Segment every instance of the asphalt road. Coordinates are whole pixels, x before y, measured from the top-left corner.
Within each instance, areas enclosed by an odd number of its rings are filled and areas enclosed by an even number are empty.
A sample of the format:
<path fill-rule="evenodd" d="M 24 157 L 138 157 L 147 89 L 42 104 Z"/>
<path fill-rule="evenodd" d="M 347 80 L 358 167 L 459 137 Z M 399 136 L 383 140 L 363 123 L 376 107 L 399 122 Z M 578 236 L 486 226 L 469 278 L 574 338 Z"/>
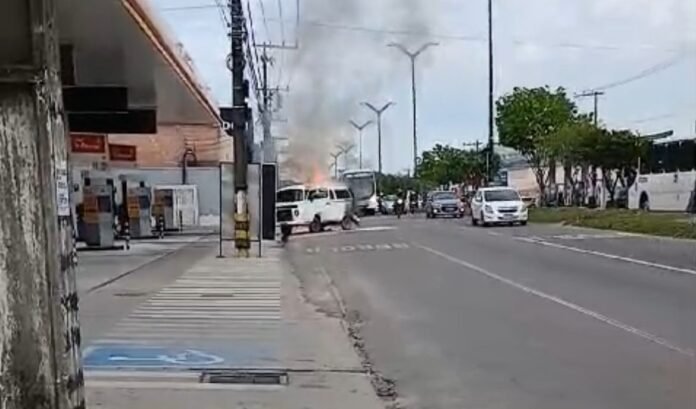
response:
<path fill-rule="evenodd" d="M 379 219 L 366 220 L 362 231 L 292 237 L 288 247 L 290 259 L 302 281 L 311 281 L 325 271 L 334 280 L 348 309 L 357 313 L 365 323 L 362 330 L 367 349 L 377 368 L 396 381 L 404 405 L 415 408 L 576 409 L 599 408 L 696 408 L 696 245 L 692 242 L 655 239 L 588 230 L 548 226 L 476 228 L 461 220 L 426 220 L 421 218 Z"/>

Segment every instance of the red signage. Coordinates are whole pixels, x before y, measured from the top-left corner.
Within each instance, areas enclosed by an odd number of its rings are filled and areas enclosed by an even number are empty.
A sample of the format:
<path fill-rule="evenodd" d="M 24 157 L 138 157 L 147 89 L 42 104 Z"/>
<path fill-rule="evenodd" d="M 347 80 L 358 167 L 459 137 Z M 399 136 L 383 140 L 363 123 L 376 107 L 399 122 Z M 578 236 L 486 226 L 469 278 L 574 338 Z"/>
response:
<path fill-rule="evenodd" d="M 112 161 L 118 161 L 135 162 L 137 158 L 136 146 L 128 145 L 113 144 L 109 144 L 109 159 Z"/>
<path fill-rule="evenodd" d="M 100 134 L 76 134 L 74 133 L 70 135 L 71 143 L 71 151 L 74 153 L 91 153 L 93 154 L 106 153 L 106 135 Z"/>

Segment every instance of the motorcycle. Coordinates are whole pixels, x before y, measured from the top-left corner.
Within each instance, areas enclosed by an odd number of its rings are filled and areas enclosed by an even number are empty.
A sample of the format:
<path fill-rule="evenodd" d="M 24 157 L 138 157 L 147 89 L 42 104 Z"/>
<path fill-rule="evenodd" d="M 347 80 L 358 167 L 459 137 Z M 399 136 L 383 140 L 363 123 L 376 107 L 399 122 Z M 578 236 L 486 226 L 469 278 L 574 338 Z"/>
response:
<path fill-rule="evenodd" d="M 400 219 L 404 211 L 404 203 L 403 199 L 400 198 L 395 202 L 394 207 L 394 211 L 397 216 L 398 219 Z"/>

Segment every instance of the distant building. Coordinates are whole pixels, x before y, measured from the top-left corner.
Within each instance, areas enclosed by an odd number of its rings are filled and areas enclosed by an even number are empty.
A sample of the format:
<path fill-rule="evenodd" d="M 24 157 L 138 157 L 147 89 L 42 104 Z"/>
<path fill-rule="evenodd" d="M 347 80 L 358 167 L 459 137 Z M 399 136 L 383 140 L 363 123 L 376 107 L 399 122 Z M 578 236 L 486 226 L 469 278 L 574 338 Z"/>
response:
<path fill-rule="evenodd" d="M 534 171 L 524 156 L 516 150 L 508 147 L 497 145 L 494 152 L 499 155 L 501 160 L 501 169 L 508 171 L 508 185 L 517 189 L 523 197 L 537 198 L 539 195 L 539 186 Z M 557 185 L 563 185 L 564 181 L 564 172 L 561 166 L 556 168 L 556 179 Z M 547 168 L 544 173 L 548 173 Z"/>

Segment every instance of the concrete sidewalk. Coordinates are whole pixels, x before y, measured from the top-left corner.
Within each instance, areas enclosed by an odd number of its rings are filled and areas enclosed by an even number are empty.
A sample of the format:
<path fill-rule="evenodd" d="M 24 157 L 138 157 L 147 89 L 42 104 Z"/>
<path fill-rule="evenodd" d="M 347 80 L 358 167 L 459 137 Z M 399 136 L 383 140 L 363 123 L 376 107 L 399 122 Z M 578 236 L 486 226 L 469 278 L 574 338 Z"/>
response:
<path fill-rule="evenodd" d="M 162 408 L 182 409 L 253 408 L 380 408 L 384 406 L 377 397 L 340 321 L 318 312 L 314 306 L 305 302 L 299 283 L 282 257 L 282 250 L 268 244 L 263 259 L 219 259 L 211 255 L 198 262 L 175 281 L 155 293 L 120 322 L 86 347 L 84 351 L 88 407 L 141 409 Z"/>

